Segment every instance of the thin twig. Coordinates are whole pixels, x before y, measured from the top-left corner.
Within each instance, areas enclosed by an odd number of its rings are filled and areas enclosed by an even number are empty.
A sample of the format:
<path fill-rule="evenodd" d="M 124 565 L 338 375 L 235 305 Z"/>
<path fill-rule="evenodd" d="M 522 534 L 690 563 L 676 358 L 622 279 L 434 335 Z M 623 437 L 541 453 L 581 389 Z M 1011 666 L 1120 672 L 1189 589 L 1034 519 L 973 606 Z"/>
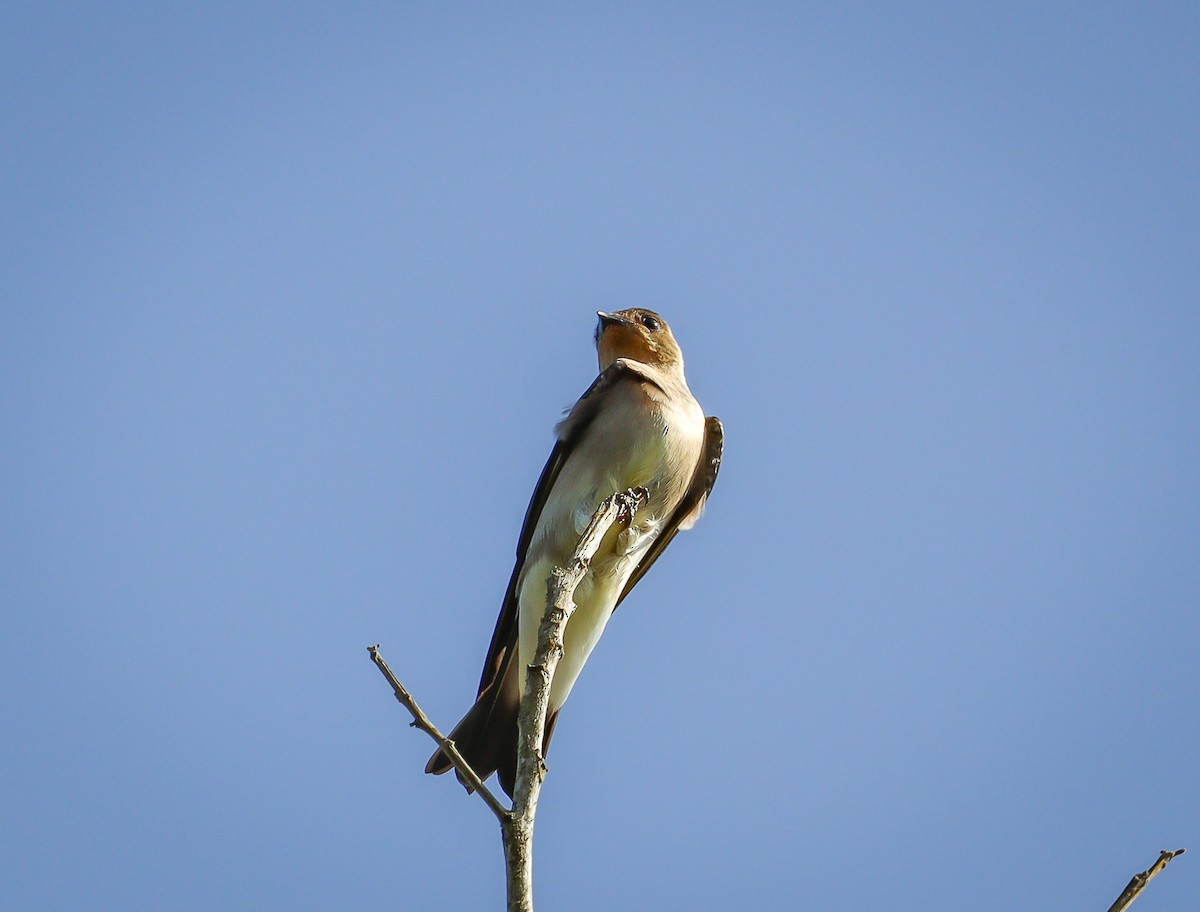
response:
<path fill-rule="evenodd" d="M 1186 850 L 1182 848 L 1174 851 L 1162 850 L 1159 859 L 1147 870 L 1137 874 L 1132 878 L 1122 893 L 1109 909 L 1108 912 L 1125 912 L 1149 882 L 1153 878 L 1166 867 L 1169 862 L 1177 856 L 1183 854 Z"/>
<path fill-rule="evenodd" d="M 429 734 L 437 743 L 470 787 L 477 792 L 504 826 L 511 815 L 510 809 L 504 806 L 486 786 L 458 750 L 454 742 L 443 735 L 424 712 L 404 685 L 394 674 L 382 656 L 377 645 L 367 647 L 372 660 L 391 685 L 397 700 L 409 710 L 414 720 L 411 725 Z"/>

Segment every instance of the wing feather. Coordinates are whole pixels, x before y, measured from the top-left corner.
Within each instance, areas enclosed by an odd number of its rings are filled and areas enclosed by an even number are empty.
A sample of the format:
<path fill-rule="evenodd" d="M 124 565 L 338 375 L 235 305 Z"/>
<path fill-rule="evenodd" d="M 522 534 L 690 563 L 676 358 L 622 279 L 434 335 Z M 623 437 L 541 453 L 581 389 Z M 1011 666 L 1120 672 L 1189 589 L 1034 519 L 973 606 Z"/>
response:
<path fill-rule="evenodd" d="M 701 456 L 688 489 L 680 503 L 651 545 L 628 580 L 617 602 L 618 606 L 645 574 L 670 543 L 681 528 L 690 528 L 702 512 L 704 504 L 715 483 L 722 459 L 724 435 L 723 426 L 718 418 L 709 416 L 705 421 L 705 435 Z"/>

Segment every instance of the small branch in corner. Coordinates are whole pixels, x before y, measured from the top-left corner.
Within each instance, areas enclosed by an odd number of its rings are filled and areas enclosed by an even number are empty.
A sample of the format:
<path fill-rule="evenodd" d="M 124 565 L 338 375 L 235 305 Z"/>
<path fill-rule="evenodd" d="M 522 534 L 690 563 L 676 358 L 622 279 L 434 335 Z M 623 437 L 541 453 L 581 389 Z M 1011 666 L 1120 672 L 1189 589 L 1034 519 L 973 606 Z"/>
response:
<path fill-rule="evenodd" d="M 1161 850 L 1159 859 L 1147 870 L 1137 874 L 1132 878 L 1122 893 L 1109 909 L 1108 912 L 1125 912 L 1149 882 L 1153 878 L 1164 869 L 1172 859 L 1185 853 L 1186 849 L 1173 850 Z"/>

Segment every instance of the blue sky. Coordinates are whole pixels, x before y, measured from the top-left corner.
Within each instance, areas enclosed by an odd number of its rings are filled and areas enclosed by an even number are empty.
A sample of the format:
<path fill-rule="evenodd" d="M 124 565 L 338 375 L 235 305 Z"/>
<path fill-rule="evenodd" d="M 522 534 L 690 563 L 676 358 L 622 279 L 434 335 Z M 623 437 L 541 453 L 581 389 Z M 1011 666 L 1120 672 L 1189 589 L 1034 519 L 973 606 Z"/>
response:
<path fill-rule="evenodd" d="M 616 616 L 557 728 L 537 834 L 537 896 L 546 909 L 786 909 L 805 897 L 830 910 L 1105 908 L 1161 848 L 1199 847 L 1200 525 L 1200 10 L 1193 4 L 710 4 L 550 5 L 70 4 L 10 5 L 0 17 L 3 329 L 0 339 L 0 574 L 3 580 L 0 907 L 18 909 L 500 908 L 499 834 L 482 804 L 421 771 L 431 745 L 411 729 L 365 654 L 375 641 L 434 718 L 449 726 L 468 706 L 510 565 L 520 520 L 559 415 L 594 377 L 594 311 L 641 305 L 663 312 L 684 347 L 693 392 L 727 427 L 726 463 L 704 521 L 677 541 Z M 1138 900 L 1145 912 L 1194 908 L 1200 877 L 1185 855 Z"/>

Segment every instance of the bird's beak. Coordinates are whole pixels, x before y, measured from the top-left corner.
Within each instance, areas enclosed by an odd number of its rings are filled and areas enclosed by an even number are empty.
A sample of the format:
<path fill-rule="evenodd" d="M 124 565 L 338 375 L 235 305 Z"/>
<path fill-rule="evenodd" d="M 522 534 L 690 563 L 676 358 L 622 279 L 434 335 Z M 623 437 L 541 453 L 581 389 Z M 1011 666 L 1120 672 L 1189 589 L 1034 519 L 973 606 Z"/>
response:
<path fill-rule="evenodd" d="M 601 330 L 618 325 L 628 325 L 631 321 L 621 315 L 608 313 L 598 310 L 597 315 L 599 318 Z"/>

